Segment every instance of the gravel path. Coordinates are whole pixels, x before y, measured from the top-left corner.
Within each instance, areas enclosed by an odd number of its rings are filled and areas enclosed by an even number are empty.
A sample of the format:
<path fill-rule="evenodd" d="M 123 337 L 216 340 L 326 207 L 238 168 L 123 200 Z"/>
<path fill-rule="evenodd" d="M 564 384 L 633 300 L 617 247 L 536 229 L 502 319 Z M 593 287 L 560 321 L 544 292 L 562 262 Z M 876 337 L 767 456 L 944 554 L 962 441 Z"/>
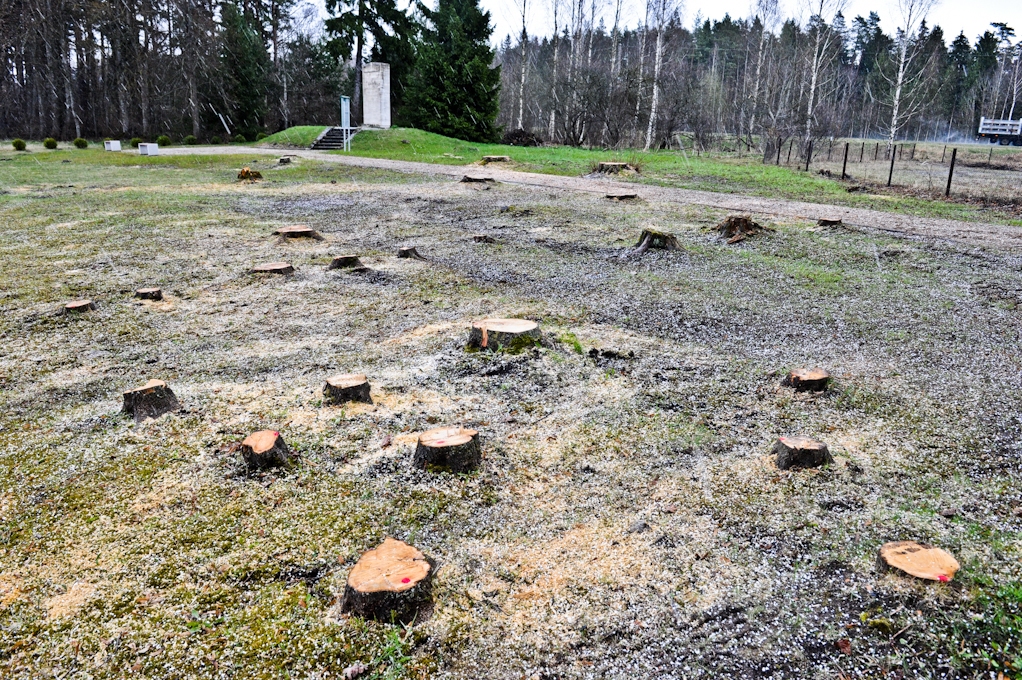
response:
<path fill-rule="evenodd" d="M 489 167 L 445 165 L 341 155 L 309 150 L 294 150 L 286 152 L 304 158 L 352 166 L 460 178 L 465 175 L 490 177 L 503 183 L 595 193 L 622 192 L 636 193 L 642 199 L 698 205 L 759 215 L 798 219 L 840 218 L 845 225 L 922 238 L 955 241 L 976 245 L 1011 249 L 1022 248 L 1022 229 L 1012 226 L 924 217 L 859 208 L 684 189 L 659 187 L 599 178 L 573 177 L 524 172 Z M 159 150 L 163 155 L 253 153 L 279 156 L 283 150 L 251 147 L 178 147 Z"/>

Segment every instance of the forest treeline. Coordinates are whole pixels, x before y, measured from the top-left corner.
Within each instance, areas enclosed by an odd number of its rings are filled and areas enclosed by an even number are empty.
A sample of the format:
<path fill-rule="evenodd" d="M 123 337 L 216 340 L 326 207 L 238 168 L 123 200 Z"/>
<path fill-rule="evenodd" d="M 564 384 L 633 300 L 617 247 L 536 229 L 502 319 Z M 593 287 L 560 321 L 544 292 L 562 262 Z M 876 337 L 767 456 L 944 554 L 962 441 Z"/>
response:
<path fill-rule="evenodd" d="M 895 26 L 882 26 L 876 14 L 845 18 L 840 0 L 816 0 L 800 20 L 782 16 L 776 0 L 759 0 L 753 18 L 685 21 L 675 0 L 545 0 L 552 20 L 545 38 L 531 37 L 524 29 L 491 50 L 489 18 L 474 0 L 443 0 L 407 7 L 398 0 L 327 0 L 325 25 L 314 4 L 293 0 L 0 0 L 0 137 L 181 137 L 254 136 L 301 124 L 337 124 L 339 94 L 353 95 L 357 120 L 360 65 L 372 59 L 391 63 L 395 122 L 483 141 L 520 128 L 551 143 L 599 146 L 711 146 L 724 135 L 769 153 L 778 140 L 846 136 L 927 139 L 974 135 L 980 117 L 1022 116 L 1022 45 L 1009 25 L 997 23 L 979 37 L 950 36 L 925 22 L 926 0 L 901 0 L 920 11 Z M 538 0 L 514 0 L 525 15 Z"/>

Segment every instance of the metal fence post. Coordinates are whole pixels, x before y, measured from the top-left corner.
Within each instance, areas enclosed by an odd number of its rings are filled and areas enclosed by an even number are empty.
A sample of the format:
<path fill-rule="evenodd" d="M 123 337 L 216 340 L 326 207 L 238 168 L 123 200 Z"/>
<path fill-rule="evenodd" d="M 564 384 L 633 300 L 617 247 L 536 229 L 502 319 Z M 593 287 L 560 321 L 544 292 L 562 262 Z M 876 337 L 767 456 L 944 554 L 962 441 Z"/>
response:
<path fill-rule="evenodd" d="M 950 164 L 949 172 L 945 194 L 945 198 L 949 196 L 951 187 L 956 158 L 957 150 L 956 148 L 953 148 L 952 153 Z"/>
<path fill-rule="evenodd" d="M 810 140 L 809 142 L 806 159 L 805 171 L 808 172 L 811 159 L 812 158 L 813 140 Z"/>
<path fill-rule="evenodd" d="M 844 157 L 842 169 L 841 178 L 843 181 L 846 177 L 846 171 L 848 156 L 849 148 L 849 144 L 850 143 L 846 142 L 844 152 Z"/>
<path fill-rule="evenodd" d="M 897 154 L 897 148 L 893 148 L 891 152 L 890 159 L 890 164 L 889 175 L 887 183 L 887 186 L 890 187 L 892 183 L 894 165 Z"/>

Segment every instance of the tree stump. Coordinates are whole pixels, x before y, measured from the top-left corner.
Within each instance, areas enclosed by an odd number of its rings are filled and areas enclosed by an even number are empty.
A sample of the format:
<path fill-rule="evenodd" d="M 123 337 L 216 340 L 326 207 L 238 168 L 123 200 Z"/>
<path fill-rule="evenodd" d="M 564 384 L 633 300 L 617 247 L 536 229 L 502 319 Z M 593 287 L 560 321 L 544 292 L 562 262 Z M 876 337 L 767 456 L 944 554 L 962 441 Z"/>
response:
<path fill-rule="evenodd" d="M 413 460 L 413 466 L 420 469 L 431 467 L 441 468 L 456 472 L 466 472 L 477 469 L 481 462 L 481 448 L 477 431 L 457 426 L 459 427 L 437 428 L 420 434 Z"/>
<path fill-rule="evenodd" d="M 921 579 L 946 582 L 951 580 L 960 567 L 956 559 L 943 549 L 910 541 L 900 541 L 885 543 L 879 550 L 877 562 L 878 571 L 897 570 Z"/>
<path fill-rule="evenodd" d="M 147 382 L 144 386 L 124 392 L 122 412 L 133 416 L 136 423 L 141 422 L 148 418 L 157 418 L 166 413 L 178 410 L 180 405 L 174 393 L 164 381 L 153 379 Z"/>
<path fill-rule="evenodd" d="M 139 299 L 154 301 L 159 301 L 163 300 L 162 290 L 157 287 L 152 288 L 140 288 L 135 291 L 135 297 Z"/>
<path fill-rule="evenodd" d="M 837 226 L 842 226 L 843 222 L 841 218 L 821 218 L 817 221 L 817 225 L 826 227 Z"/>
<path fill-rule="evenodd" d="M 833 461 L 828 448 L 824 443 L 803 437 L 780 437 L 776 442 L 773 449 L 777 456 L 776 463 L 779 469 L 818 467 Z"/>
<path fill-rule="evenodd" d="M 289 157 L 280 157 L 278 161 L 279 164 L 282 165 L 290 164 L 293 160 Z"/>
<path fill-rule="evenodd" d="M 463 183 L 480 183 L 482 184 L 495 183 L 495 179 L 491 177 L 475 177 L 466 175 L 460 180 L 462 184 Z"/>
<path fill-rule="evenodd" d="M 731 244 L 739 242 L 750 236 L 762 233 L 765 229 L 763 226 L 755 222 L 748 216 L 739 216 L 731 215 L 716 227 L 715 230 L 720 232 L 723 237 L 728 239 L 727 243 Z"/>
<path fill-rule="evenodd" d="M 329 270 L 355 268 L 360 268 L 364 266 L 358 256 L 351 255 L 335 256 L 328 267 Z"/>
<path fill-rule="evenodd" d="M 389 622 L 392 618 L 406 624 L 412 621 L 420 608 L 428 605 L 431 595 L 431 583 L 435 564 L 417 549 L 399 540 L 388 537 L 376 548 L 364 553 L 349 573 L 341 603 L 341 612 Z"/>
<path fill-rule="evenodd" d="M 83 313 L 97 308 L 95 304 L 92 300 L 86 299 L 78 300 L 67 303 L 64 307 L 64 313 L 67 314 Z"/>
<path fill-rule="evenodd" d="M 604 173 L 617 174 L 623 171 L 635 171 L 636 169 L 628 163 L 622 162 L 612 162 L 600 161 L 597 166 L 597 173 Z"/>
<path fill-rule="evenodd" d="M 525 319 L 486 319 L 473 322 L 467 347 L 480 349 L 518 351 L 538 344 L 541 339 L 541 333 L 536 322 Z"/>
<path fill-rule="evenodd" d="M 291 264 L 284 262 L 275 262 L 271 263 L 266 263 L 257 265 L 250 270 L 250 273 L 255 274 L 267 273 L 272 274 L 283 274 L 281 275 L 292 274 L 295 270 Z"/>
<path fill-rule="evenodd" d="M 644 230 L 640 236 L 639 240 L 633 248 L 622 253 L 621 260 L 633 256 L 641 255 L 651 248 L 670 250 L 681 250 L 682 248 L 674 235 L 660 232 L 648 230 Z"/>
<path fill-rule="evenodd" d="M 249 435 L 241 444 L 242 455 L 248 467 L 253 470 L 261 470 L 276 467 L 291 467 L 292 459 L 289 449 L 278 431 L 264 430 Z"/>
<path fill-rule="evenodd" d="M 293 225 L 280 228 L 273 232 L 274 235 L 278 235 L 287 238 L 311 238 L 318 241 L 324 240 L 324 237 L 315 230 L 305 225 Z"/>
<path fill-rule="evenodd" d="M 238 174 L 238 180 L 243 180 L 252 181 L 261 180 L 263 175 L 258 171 L 252 170 L 248 167 L 244 167 Z"/>
<path fill-rule="evenodd" d="M 418 253 L 415 247 L 400 247 L 397 252 L 397 257 L 404 259 L 414 259 L 425 260 L 425 258 Z"/>
<path fill-rule="evenodd" d="M 792 387 L 797 391 L 815 391 L 820 392 L 826 390 L 831 379 L 830 374 L 822 369 L 816 368 L 814 369 L 794 369 L 787 375 L 783 382 L 784 385 Z"/>
<path fill-rule="evenodd" d="M 618 193 L 616 194 L 606 194 L 606 198 L 611 200 L 618 201 L 627 201 L 637 199 L 638 195 L 635 193 Z"/>
<path fill-rule="evenodd" d="M 491 244 L 496 243 L 496 240 L 492 237 L 488 235 L 484 234 L 474 234 L 472 237 L 473 241 L 479 243 L 486 243 Z"/>
<path fill-rule="evenodd" d="M 372 403 L 370 395 L 370 386 L 364 374 L 340 374 L 327 379 L 324 388 L 324 394 L 328 401 L 335 403 L 357 402 Z"/>
<path fill-rule="evenodd" d="M 497 163 L 510 162 L 511 160 L 510 156 L 494 155 L 490 155 L 482 157 L 481 163 L 484 165 L 491 163 Z"/>

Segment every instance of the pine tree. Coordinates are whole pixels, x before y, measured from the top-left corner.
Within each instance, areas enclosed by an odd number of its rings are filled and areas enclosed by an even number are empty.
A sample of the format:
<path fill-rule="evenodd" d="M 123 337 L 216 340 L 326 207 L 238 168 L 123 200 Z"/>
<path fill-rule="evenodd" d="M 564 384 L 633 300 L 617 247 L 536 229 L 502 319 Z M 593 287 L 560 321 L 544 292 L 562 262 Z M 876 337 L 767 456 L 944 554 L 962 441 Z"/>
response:
<path fill-rule="evenodd" d="M 481 10 L 477 0 L 439 0 L 435 11 L 419 5 L 420 10 L 430 25 L 423 30 L 414 72 L 407 93 L 408 112 L 413 125 L 421 129 L 469 141 L 486 142 L 498 140 L 499 130 L 495 123 L 498 112 L 500 80 L 500 68 L 492 66 L 495 56 L 488 43 L 492 32 L 489 13 Z"/>
<path fill-rule="evenodd" d="M 235 130 L 252 139 L 262 130 L 267 108 L 267 94 L 269 87 L 270 59 L 256 22 L 235 4 L 227 3 L 222 6 L 222 21 L 223 27 L 221 61 L 223 66 L 222 75 L 224 80 L 230 119 Z"/>

